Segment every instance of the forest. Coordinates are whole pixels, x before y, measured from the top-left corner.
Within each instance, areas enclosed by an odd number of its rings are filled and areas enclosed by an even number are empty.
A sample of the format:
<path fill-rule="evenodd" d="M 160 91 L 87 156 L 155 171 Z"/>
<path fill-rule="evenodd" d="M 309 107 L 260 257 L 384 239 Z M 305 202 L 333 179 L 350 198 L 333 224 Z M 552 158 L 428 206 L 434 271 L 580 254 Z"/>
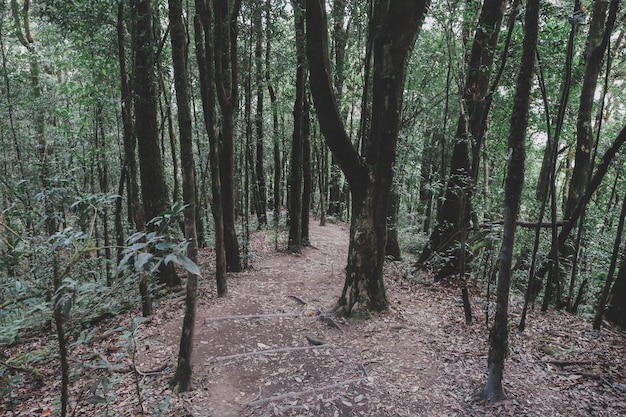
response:
<path fill-rule="evenodd" d="M 127 0 L 0 0 L 0 411 L 5 415 L 213 415 L 217 416 L 324 415 L 619 415 L 626 412 L 626 241 L 623 230 L 626 219 L 626 11 L 620 0 Z M 574 407 L 572 397 L 588 405 Z"/>

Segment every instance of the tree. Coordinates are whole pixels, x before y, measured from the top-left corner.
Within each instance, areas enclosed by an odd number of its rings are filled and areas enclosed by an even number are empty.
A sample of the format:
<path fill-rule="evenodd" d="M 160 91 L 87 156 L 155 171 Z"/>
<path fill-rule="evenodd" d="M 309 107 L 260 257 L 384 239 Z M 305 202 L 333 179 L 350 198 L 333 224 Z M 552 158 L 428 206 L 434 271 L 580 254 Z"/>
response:
<path fill-rule="evenodd" d="M 494 323 L 490 333 L 490 346 L 488 360 L 488 378 L 484 391 L 484 395 L 488 401 L 501 401 L 505 396 L 502 387 L 502 381 L 505 357 L 507 353 L 509 324 L 508 319 L 508 311 L 509 293 L 512 273 L 511 269 L 516 226 L 524 181 L 525 159 L 525 139 L 528 122 L 528 117 L 533 76 L 538 30 L 539 0 L 527 0 L 525 16 L 525 32 L 522 57 L 510 122 L 510 131 L 508 139 L 508 158 L 505 188 L 504 229 L 499 257 L 496 309 Z"/>
<path fill-rule="evenodd" d="M 209 140 L 209 161 L 211 173 L 212 205 L 212 213 L 214 221 L 215 235 L 216 269 L 216 280 L 218 296 L 221 297 L 227 294 L 226 272 L 227 268 L 224 219 L 223 211 L 222 192 L 221 168 L 218 136 L 216 130 L 215 99 L 216 89 L 214 66 L 212 28 L 212 11 L 209 7 L 211 1 L 195 0 L 196 13 L 194 20 L 195 48 L 199 74 L 200 90 L 205 126 Z"/>
<path fill-rule="evenodd" d="M 211 0 L 213 5 L 214 19 L 214 56 L 216 92 L 221 113 L 221 129 L 219 133 L 219 155 L 223 218 L 224 226 L 224 239 L 227 267 L 232 273 L 241 271 L 242 266 L 237 235 L 235 227 L 234 168 L 234 117 L 238 102 L 237 39 L 237 18 L 241 5 L 241 0 Z"/>
<path fill-rule="evenodd" d="M 259 227 L 267 226 L 267 205 L 264 157 L 264 84 L 263 80 L 264 76 L 263 67 L 263 37 L 262 22 L 263 0 L 256 0 L 253 9 L 253 28 L 255 39 L 255 74 L 257 98 L 257 105 L 255 117 L 256 138 L 255 155 L 256 184 L 253 185 L 256 191 L 256 210 Z"/>
<path fill-rule="evenodd" d="M 169 15 L 172 50 L 172 57 L 178 114 L 178 120 L 180 143 L 180 155 L 182 171 L 183 201 L 185 205 L 184 214 L 184 230 L 187 241 L 187 255 L 191 261 L 197 264 L 198 252 L 198 244 L 196 228 L 196 196 L 195 163 L 193 152 L 191 111 L 188 84 L 189 80 L 187 68 L 188 60 L 186 45 L 186 29 L 182 19 L 183 9 L 181 0 L 169 0 Z M 171 383 L 181 391 L 188 391 L 191 387 L 191 377 L 192 373 L 191 358 L 193 348 L 197 293 L 199 274 L 190 271 L 188 275 L 185 308 L 176 373 Z"/>
<path fill-rule="evenodd" d="M 135 120 L 136 125 L 141 127 L 136 132 L 137 136 L 142 198 L 144 211 L 147 219 L 152 219 L 160 215 L 169 205 L 168 189 L 165 177 L 164 166 L 159 141 L 159 132 L 157 118 L 157 105 L 155 70 L 155 58 L 156 46 L 153 34 L 153 21 L 152 2 L 148 0 L 131 0 L 131 6 L 134 28 L 134 57 L 133 80 Z M 162 283 L 172 286 L 180 285 L 180 279 L 174 269 L 174 265 L 162 263 L 159 269 L 159 278 Z"/>
<path fill-rule="evenodd" d="M 455 141 L 450 162 L 450 174 L 442 204 L 437 213 L 437 225 L 433 231 L 417 263 L 418 267 L 423 267 L 435 252 L 445 251 L 454 246 L 455 241 L 460 241 L 460 234 L 466 234 L 471 218 L 472 188 L 477 178 L 480 153 L 485 132 L 485 122 L 488 110 L 486 97 L 489 92 L 489 82 L 503 15 L 507 2 L 503 0 L 485 0 L 481 10 L 468 62 L 465 82 L 462 91 L 460 115 L 458 121 Z M 459 219 L 463 219 L 464 224 L 459 224 Z"/>
<path fill-rule="evenodd" d="M 416 39 L 429 1 L 396 0 L 388 2 L 373 0 L 372 7 L 373 48 L 374 60 L 372 110 L 372 122 L 369 134 L 364 140 L 362 157 L 353 146 L 343 125 L 330 77 L 331 69 L 328 48 L 327 20 L 324 2 L 320 0 L 307 0 L 306 20 L 307 42 L 307 55 L 310 71 L 310 85 L 321 130 L 326 142 L 346 177 L 352 194 L 352 210 L 349 251 L 344 288 L 337 305 L 338 313 L 349 316 L 358 309 L 364 312 L 386 310 L 388 306 L 382 271 L 385 255 L 389 193 L 392 183 L 397 144 L 407 57 Z"/>
<path fill-rule="evenodd" d="M 294 118 L 294 126 L 292 144 L 289 183 L 289 230 L 288 247 L 290 251 L 300 253 L 303 243 L 303 227 L 304 223 L 303 214 L 309 208 L 303 204 L 303 164 L 304 154 L 303 149 L 308 139 L 308 109 L 306 94 L 306 75 L 305 28 L 304 4 L 302 0 L 292 1 L 292 6 L 294 10 L 297 54 L 296 79 L 296 92 L 293 112 Z"/>

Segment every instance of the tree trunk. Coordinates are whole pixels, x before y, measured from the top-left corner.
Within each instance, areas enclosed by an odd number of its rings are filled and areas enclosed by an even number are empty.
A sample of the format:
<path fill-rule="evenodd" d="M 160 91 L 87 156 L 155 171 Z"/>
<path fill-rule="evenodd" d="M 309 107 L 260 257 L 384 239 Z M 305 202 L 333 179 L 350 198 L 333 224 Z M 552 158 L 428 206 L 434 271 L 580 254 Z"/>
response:
<path fill-rule="evenodd" d="M 255 118 L 256 136 L 256 149 L 255 156 L 256 182 L 255 186 L 258 199 L 256 209 L 259 227 L 267 226 L 267 197 L 265 177 L 264 152 L 264 104 L 263 59 L 263 39 L 262 22 L 263 0 L 256 0 L 253 12 L 253 27 L 255 38 L 255 61 L 257 93 L 257 105 Z"/>
<path fill-rule="evenodd" d="M 395 161 L 407 56 L 416 39 L 429 1 L 398 0 L 389 2 L 373 0 L 373 27 L 377 28 L 373 44 L 374 64 L 372 110 L 373 118 L 370 133 L 365 140 L 365 152 L 362 158 L 352 144 L 343 125 L 330 77 L 330 61 L 328 51 L 328 34 L 326 13 L 323 0 L 307 0 L 307 49 L 311 78 L 311 88 L 320 126 L 326 142 L 350 184 L 352 195 L 352 213 L 349 251 L 344 288 L 337 305 L 338 314 L 350 315 L 358 311 L 366 315 L 371 310 L 380 311 L 388 308 L 388 301 L 385 290 L 382 271 L 385 254 L 387 227 L 388 199 L 393 177 L 393 165 Z"/>
<path fill-rule="evenodd" d="M 608 320 L 618 325 L 623 329 L 626 329 L 626 256 L 624 256 L 616 279 L 608 299 L 607 307 L 605 314 Z"/>
<path fill-rule="evenodd" d="M 505 398 L 502 386 L 504 361 L 508 348 L 508 335 L 509 331 L 508 310 L 512 258 L 516 226 L 524 180 L 525 148 L 525 140 L 527 125 L 538 31 L 539 0 L 529 0 L 526 5 L 525 22 L 525 32 L 522 57 L 510 123 L 510 131 L 508 141 L 508 164 L 505 185 L 504 229 L 500 253 L 495 316 L 494 323 L 490 333 L 490 345 L 488 361 L 488 377 L 484 395 L 489 402 L 499 401 Z"/>
<path fill-rule="evenodd" d="M 346 13 L 347 0 L 334 0 L 332 6 L 331 14 L 332 22 L 332 28 L 334 67 L 333 73 L 336 93 L 336 99 L 341 113 L 341 107 L 343 84 L 345 76 L 344 72 L 345 62 L 345 53 L 348 37 L 344 22 Z M 337 163 L 336 158 L 331 155 L 331 172 L 329 186 L 328 214 L 341 219 L 345 209 L 345 200 L 341 199 L 343 195 L 342 191 L 343 185 L 341 170 Z"/>
<path fill-rule="evenodd" d="M 461 103 L 461 114 L 457 123 L 456 141 L 453 149 L 450 166 L 450 174 L 442 205 L 438 211 L 437 219 L 438 223 L 433 232 L 417 263 L 417 267 L 423 267 L 430 259 L 434 252 L 446 251 L 451 248 L 461 233 L 467 233 L 471 216 L 471 188 L 476 180 L 484 131 L 483 122 L 487 109 L 485 97 L 489 94 L 489 80 L 502 20 L 507 1 L 503 0 L 485 0 L 480 15 L 470 55 Z M 459 224 L 459 219 L 464 219 L 464 224 Z"/>
<path fill-rule="evenodd" d="M 303 154 L 302 150 L 304 141 L 306 117 L 304 112 L 309 110 L 306 104 L 306 66 L 304 29 L 305 25 L 304 10 L 304 0 L 293 0 L 292 4 L 295 21 L 297 65 L 296 70 L 296 94 L 293 113 L 294 117 L 294 123 L 289 182 L 289 227 L 288 250 L 295 253 L 300 253 L 302 246 L 302 175 Z"/>
<path fill-rule="evenodd" d="M 184 225 L 185 237 L 188 241 L 187 254 L 190 260 L 197 264 L 198 258 L 198 249 L 196 227 L 196 195 L 195 164 L 193 152 L 191 110 L 189 94 L 187 64 L 188 58 L 186 48 L 186 32 L 182 17 L 183 9 L 181 0 L 169 0 L 169 15 L 172 50 L 172 57 L 178 114 L 178 120 L 180 143 L 180 155 L 182 170 L 182 180 L 184 211 Z M 176 373 L 170 384 L 177 387 L 179 391 L 184 392 L 191 389 L 192 364 L 191 359 L 193 348 L 197 295 L 197 290 L 199 275 L 189 272 L 187 279 L 187 286 L 184 317 L 181 335 Z"/>
<path fill-rule="evenodd" d="M 394 260 L 401 260 L 401 252 L 398 240 L 398 218 L 400 203 L 399 184 L 394 183 L 391 188 L 389 198 L 387 220 L 388 218 L 387 233 L 387 241 L 385 249 L 385 255 Z"/>
<path fill-rule="evenodd" d="M 305 96 L 304 103 L 302 126 L 302 200 L 301 223 L 301 230 L 302 246 L 310 246 L 310 238 L 309 227 L 312 191 L 312 175 L 310 129 L 310 106 L 307 98 Z M 303 54 L 305 52 L 303 47 Z"/>
<path fill-rule="evenodd" d="M 274 176 L 272 202 L 274 214 L 274 223 L 277 228 L 279 220 L 281 207 L 281 182 L 282 166 L 280 148 L 280 137 L 278 113 L 278 106 L 276 94 L 272 85 L 270 74 L 270 57 L 271 45 L 269 32 L 271 15 L 271 1 L 267 0 L 266 7 L 266 29 L 265 70 L 265 77 L 270 98 L 272 110 L 273 146 L 273 154 Z"/>
<path fill-rule="evenodd" d="M 225 239 L 223 214 L 221 176 L 219 158 L 219 147 L 216 129 L 215 100 L 215 81 L 213 51 L 213 42 L 211 34 L 212 15 L 206 0 L 195 0 L 196 12 L 194 20 L 195 47 L 198 66 L 201 96 L 205 125 L 209 139 L 209 161 L 211 173 L 212 203 L 212 212 L 214 221 L 215 235 L 216 269 L 216 281 L 218 297 L 227 295 Z"/>
<path fill-rule="evenodd" d="M 235 0 L 232 6 L 230 0 L 212 0 L 215 14 L 214 44 L 215 76 L 217 95 L 222 117 L 221 130 L 219 136 L 219 157 L 222 195 L 222 204 L 224 228 L 224 239 L 227 267 L 230 272 L 239 272 L 242 268 L 238 239 L 235 226 L 234 169 L 234 114 L 237 107 L 238 91 L 237 58 L 237 18 L 241 4 L 241 0 Z"/>

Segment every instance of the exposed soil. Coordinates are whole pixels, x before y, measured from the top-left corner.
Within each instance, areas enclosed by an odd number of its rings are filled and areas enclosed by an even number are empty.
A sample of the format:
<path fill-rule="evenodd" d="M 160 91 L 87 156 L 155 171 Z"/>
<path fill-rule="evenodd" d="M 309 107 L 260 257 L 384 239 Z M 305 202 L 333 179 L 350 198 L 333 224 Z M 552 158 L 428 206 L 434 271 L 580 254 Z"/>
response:
<path fill-rule="evenodd" d="M 329 314 L 342 290 L 348 239 L 348 224 L 330 224 L 324 227 L 311 223 L 311 246 L 298 256 L 276 251 L 273 231 L 253 233 L 251 267 L 243 273 L 229 275 L 229 296 L 217 300 L 210 278 L 202 283 L 198 306 L 194 356 L 194 391 L 177 396 L 168 389 L 167 382 L 173 376 L 184 307 L 184 297 L 161 301 L 156 307 L 157 314 L 139 327 L 136 339 L 122 338 L 123 330 L 110 331 L 117 327 L 129 328 L 130 314 L 121 321 L 105 323 L 96 334 L 107 334 L 73 351 L 74 379 L 72 403 L 77 415 L 151 415 L 231 417 L 244 416 L 616 416 L 626 415 L 626 340 L 623 332 L 608 326 L 600 332 L 592 331 L 590 322 L 564 313 L 531 311 L 524 334 L 512 331 L 504 378 L 508 400 L 495 404 L 485 404 L 477 394 L 485 384 L 488 334 L 484 317 L 487 304 L 483 291 L 473 290 L 474 325 L 466 326 L 458 288 L 451 284 L 435 283 L 427 276 L 411 277 L 399 261 L 387 264 L 386 283 L 392 309 L 366 319 L 345 321 Z M 6 416 L 52 415 L 59 388 L 57 364 L 52 361 L 38 370 L 40 377 L 25 376 L 29 382 L 13 389 L 2 398 L 0 413 Z M 51 341 L 43 338 L 37 342 L 7 349 L 0 357 L 3 361 L 20 350 L 36 351 Z M 520 300 L 511 297 L 511 329 L 519 322 Z M 96 397 L 107 400 L 108 404 L 86 404 Z M 102 381 L 106 377 L 112 385 L 105 393 Z"/>

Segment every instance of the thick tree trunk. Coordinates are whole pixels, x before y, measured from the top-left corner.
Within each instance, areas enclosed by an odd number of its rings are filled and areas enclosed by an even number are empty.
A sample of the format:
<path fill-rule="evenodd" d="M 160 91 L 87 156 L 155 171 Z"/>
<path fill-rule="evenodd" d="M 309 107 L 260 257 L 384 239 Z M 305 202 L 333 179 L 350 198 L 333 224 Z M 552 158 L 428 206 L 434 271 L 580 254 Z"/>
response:
<path fill-rule="evenodd" d="M 373 118 L 370 133 L 366 138 L 365 153 L 362 158 L 353 146 L 343 125 L 330 77 L 330 61 L 328 53 L 328 32 L 325 8 L 323 0 L 307 0 L 307 49 L 311 78 L 311 88 L 321 129 L 327 144 L 347 178 L 352 194 L 352 212 L 350 242 L 344 289 L 337 305 L 338 314 L 350 315 L 357 311 L 367 315 L 370 310 L 379 311 L 388 308 L 382 270 L 385 254 L 387 227 L 388 199 L 393 176 L 393 165 L 395 161 L 405 75 L 405 69 L 407 54 L 414 43 L 422 23 L 428 1 L 399 0 L 387 2 L 373 1 L 373 25 L 376 29 L 373 45 L 374 66 L 373 85 Z"/>
<path fill-rule="evenodd" d="M 135 39 L 133 82 L 135 97 L 134 105 L 136 125 L 141 127 L 137 132 L 138 151 L 143 205 L 145 216 L 148 221 L 160 215 L 169 206 L 167 184 L 165 178 L 164 167 L 159 142 L 157 115 L 157 102 L 155 72 L 155 44 L 152 25 L 152 5 L 150 0 L 134 0 L 131 4 L 133 8 Z M 169 286 L 175 286 L 180 284 L 180 280 L 175 271 L 172 263 L 167 265 L 163 263 L 159 270 L 159 278 L 160 282 Z"/>
<path fill-rule="evenodd" d="M 532 82 L 538 31 L 539 0 L 528 0 L 526 7 L 525 30 L 523 51 L 510 123 L 510 131 L 508 141 L 508 163 L 505 190 L 504 230 L 499 259 L 499 265 L 495 317 L 493 326 L 490 333 L 490 347 L 488 361 L 488 377 L 484 395 L 488 401 L 499 401 L 505 398 L 502 386 L 504 363 L 508 348 L 508 335 L 509 331 L 508 310 L 512 257 L 517 220 L 524 181 L 525 149 L 525 140 Z"/>

